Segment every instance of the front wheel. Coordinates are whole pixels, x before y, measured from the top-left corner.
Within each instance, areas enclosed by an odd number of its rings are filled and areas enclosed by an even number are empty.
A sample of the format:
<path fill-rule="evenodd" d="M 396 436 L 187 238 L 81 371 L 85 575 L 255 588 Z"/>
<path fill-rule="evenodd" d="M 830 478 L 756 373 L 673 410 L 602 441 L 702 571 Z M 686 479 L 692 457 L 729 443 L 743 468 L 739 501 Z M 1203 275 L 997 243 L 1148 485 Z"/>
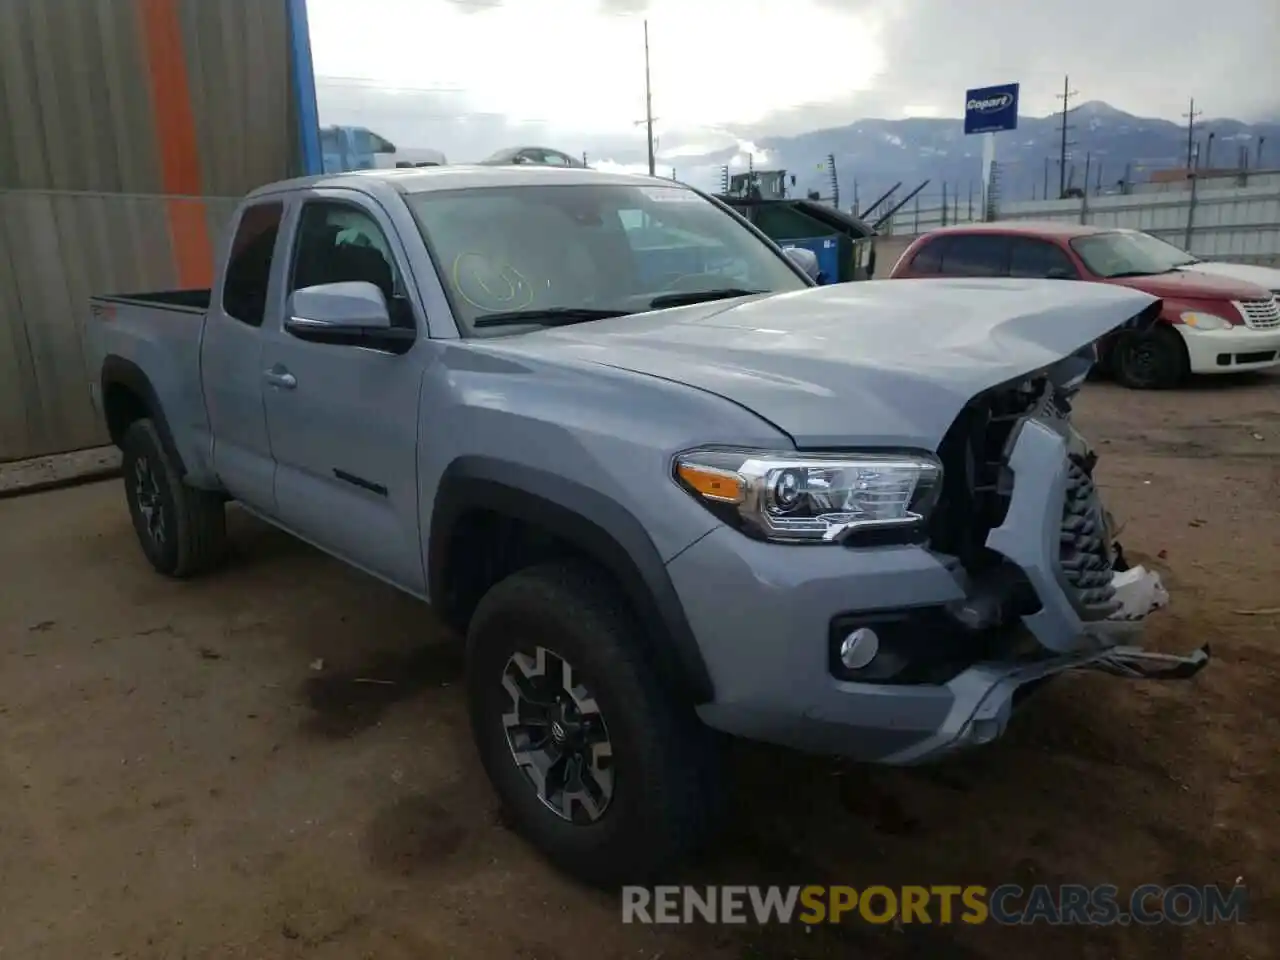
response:
<path fill-rule="evenodd" d="M 168 453 L 152 420 L 140 419 L 129 425 L 121 440 L 123 478 L 130 513 L 139 543 L 152 566 L 160 573 L 175 578 L 186 578 L 205 571 L 218 563 L 224 554 L 226 541 L 225 508 L 223 500 L 214 494 L 189 487 L 183 482 L 173 457 Z"/>
<path fill-rule="evenodd" d="M 483 766 L 515 828 L 558 867 L 587 882 L 608 886 L 656 879 L 709 835 L 721 780 L 718 737 L 699 722 L 691 708 L 675 699 L 647 658 L 638 625 L 612 583 L 591 565 L 558 562 L 524 570 L 499 583 L 482 599 L 468 631 L 466 675 L 472 727 Z"/>
<path fill-rule="evenodd" d="M 1113 348 L 1113 371 L 1117 381 L 1122 385 L 1131 389 L 1165 389 L 1179 386 L 1189 374 L 1189 363 L 1185 346 L 1179 334 L 1169 326 L 1162 324 L 1148 331 L 1127 333 L 1116 342 Z"/>

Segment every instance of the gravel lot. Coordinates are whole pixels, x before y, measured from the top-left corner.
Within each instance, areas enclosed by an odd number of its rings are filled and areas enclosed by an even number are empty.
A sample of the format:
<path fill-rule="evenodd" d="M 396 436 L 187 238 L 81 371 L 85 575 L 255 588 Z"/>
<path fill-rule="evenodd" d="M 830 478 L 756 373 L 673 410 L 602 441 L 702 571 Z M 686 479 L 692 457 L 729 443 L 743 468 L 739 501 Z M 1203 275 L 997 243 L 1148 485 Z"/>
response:
<path fill-rule="evenodd" d="M 1280 376 L 1156 395 L 1089 385 L 1080 418 L 1104 455 L 1099 470 L 1131 558 L 1156 565 L 1174 598 L 1153 632 L 1156 645 L 1180 651 L 1211 639 L 1216 662 L 1191 684 L 1138 684 L 1092 675 L 1068 678 L 1034 699 L 1004 742 L 939 767 L 907 771 L 865 769 L 743 745 L 734 766 L 739 798 L 729 835 L 715 853 L 672 882 L 935 883 L 1248 883 L 1254 921 L 1241 927 L 1127 929 L 952 927 L 781 929 L 623 927 L 617 899 L 583 890 L 552 873 L 504 827 L 467 737 L 455 647 L 423 606 L 237 513 L 234 562 L 214 577 L 179 585 L 152 575 L 134 541 L 118 480 L 0 502 L 0 955 L 25 959 L 110 957 L 559 960 L 630 958 L 757 960 L 850 957 L 999 958 L 1034 949 L 1037 958 L 1268 958 L 1280 950 L 1280 762 L 1280 615 L 1255 611 L 1280 606 Z"/>

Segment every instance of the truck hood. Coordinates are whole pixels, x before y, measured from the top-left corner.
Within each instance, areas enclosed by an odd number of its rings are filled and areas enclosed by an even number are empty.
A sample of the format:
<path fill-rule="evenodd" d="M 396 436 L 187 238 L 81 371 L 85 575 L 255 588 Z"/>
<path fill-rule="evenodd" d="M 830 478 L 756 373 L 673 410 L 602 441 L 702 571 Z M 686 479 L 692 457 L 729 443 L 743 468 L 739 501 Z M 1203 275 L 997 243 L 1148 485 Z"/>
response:
<path fill-rule="evenodd" d="M 1188 273 L 1223 277 L 1252 284 L 1274 292 L 1280 292 L 1280 269 L 1247 264 L 1207 261 L 1198 261 L 1178 268 Z"/>
<path fill-rule="evenodd" d="M 1147 294 L 1108 285 L 1042 280 L 929 279 L 865 281 L 633 315 L 487 341 L 487 347 L 548 362 L 591 362 L 682 383 L 716 394 L 750 410 L 787 433 L 800 448 L 856 445 L 936 449 L 962 407 L 980 392 L 1063 360 L 1158 302 Z"/>
<path fill-rule="evenodd" d="M 1188 299 L 1226 301 L 1247 300 L 1269 297 L 1269 291 L 1243 279 L 1209 272 L 1175 270 L 1168 273 L 1132 277 L 1110 278 L 1105 282 L 1146 292 L 1163 299 Z"/>

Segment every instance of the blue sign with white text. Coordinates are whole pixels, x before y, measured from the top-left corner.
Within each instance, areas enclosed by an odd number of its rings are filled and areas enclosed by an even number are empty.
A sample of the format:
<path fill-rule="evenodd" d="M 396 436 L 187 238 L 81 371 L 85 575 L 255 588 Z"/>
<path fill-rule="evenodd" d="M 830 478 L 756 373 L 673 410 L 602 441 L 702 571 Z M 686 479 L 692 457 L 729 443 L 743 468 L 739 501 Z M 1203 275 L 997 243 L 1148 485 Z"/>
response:
<path fill-rule="evenodd" d="M 967 90 L 964 119 L 964 131 L 965 135 L 1013 130 L 1017 129 L 1019 89 L 1018 82 Z"/>

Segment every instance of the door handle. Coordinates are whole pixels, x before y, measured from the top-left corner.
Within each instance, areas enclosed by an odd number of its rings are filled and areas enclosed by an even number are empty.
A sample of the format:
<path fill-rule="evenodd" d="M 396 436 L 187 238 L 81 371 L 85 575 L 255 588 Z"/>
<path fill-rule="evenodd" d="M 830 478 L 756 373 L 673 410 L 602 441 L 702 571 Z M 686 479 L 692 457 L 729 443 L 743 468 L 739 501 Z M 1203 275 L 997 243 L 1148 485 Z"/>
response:
<path fill-rule="evenodd" d="M 293 390 L 297 385 L 297 381 L 295 376 L 285 371 L 277 369 L 271 369 L 264 372 L 264 378 L 268 384 L 279 388 Z"/>

